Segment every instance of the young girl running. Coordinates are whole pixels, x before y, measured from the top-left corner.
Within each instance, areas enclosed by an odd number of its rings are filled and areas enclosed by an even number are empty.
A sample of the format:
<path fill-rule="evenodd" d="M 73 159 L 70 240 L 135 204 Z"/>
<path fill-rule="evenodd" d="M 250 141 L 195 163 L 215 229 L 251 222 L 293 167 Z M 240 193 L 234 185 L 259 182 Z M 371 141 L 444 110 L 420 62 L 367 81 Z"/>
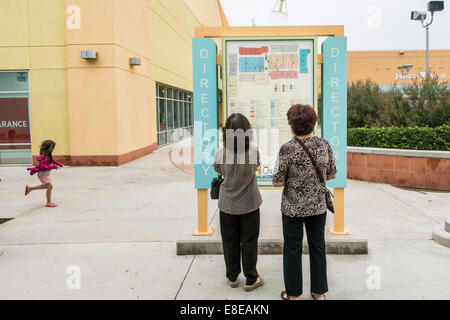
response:
<path fill-rule="evenodd" d="M 50 175 L 50 171 L 59 167 L 63 167 L 63 165 L 52 158 L 52 153 L 55 147 L 56 143 L 51 140 L 47 140 L 41 143 L 40 150 L 40 154 L 37 158 L 38 164 L 37 166 L 30 168 L 26 169 L 30 171 L 30 175 L 38 174 L 38 177 L 42 184 L 38 186 L 32 187 L 26 185 L 25 192 L 25 196 L 29 194 L 31 191 L 41 189 L 47 189 L 46 194 L 47 202 L 46 207 L 57 207 L 57 205 L 51 202 L 51 195 L 53 186 L 51 182 Z"/>

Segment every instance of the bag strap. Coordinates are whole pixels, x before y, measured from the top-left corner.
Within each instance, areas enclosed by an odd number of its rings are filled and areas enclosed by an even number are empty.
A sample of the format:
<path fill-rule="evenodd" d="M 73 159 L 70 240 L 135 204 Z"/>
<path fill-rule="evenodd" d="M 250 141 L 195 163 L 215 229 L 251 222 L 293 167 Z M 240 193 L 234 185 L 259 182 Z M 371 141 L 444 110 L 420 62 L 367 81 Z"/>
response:
<path fill-rule="evenodd" d="M 306 145 L 301 140 L 296 137 L 295 138 L 295 139 L 302 147 L 310 159 L 312 163 L 318 177 L 320 182 L 323 184 L 325 183 L 323 179 L 323 177 L 318 167 L 317 163 L 313 157 L 312 156 Z"/>

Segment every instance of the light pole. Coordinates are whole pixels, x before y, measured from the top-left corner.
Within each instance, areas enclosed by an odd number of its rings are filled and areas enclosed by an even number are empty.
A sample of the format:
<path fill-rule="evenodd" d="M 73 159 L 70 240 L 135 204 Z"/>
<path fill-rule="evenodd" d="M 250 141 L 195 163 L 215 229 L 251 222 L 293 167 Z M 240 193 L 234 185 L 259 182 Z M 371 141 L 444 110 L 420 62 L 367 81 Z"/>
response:
<path fill-rule="evenodd" d="M 427 78 L 430 74 L 429 65 L 429 26 L 432 24 L 434 16 L 434 12 L 438 11 L 442 11 L 444 8 L 444 1 L 429 1 L 427 5 L 428 11 L 431 12 L 431 19 L 428 23 L 424 23 L 427 17 L 427 13 L 426 12 L 414 11 L 411 12 L 411 20 L 417 20 L 421 21 L 422 26 L 426 29 L 426 74 Z"/>

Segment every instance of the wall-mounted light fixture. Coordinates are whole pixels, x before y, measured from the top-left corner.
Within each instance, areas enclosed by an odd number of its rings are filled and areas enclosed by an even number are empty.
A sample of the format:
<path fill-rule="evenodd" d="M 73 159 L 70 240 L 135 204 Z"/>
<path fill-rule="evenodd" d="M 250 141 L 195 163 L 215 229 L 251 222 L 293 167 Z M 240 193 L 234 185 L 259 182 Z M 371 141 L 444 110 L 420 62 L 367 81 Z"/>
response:
<path fill-rule="evenodd" d="M 141 58 L 135 57 L 131 57 L 133 58 L 129 58 L 129 64 L 132 66 L 136 66 L 134 65 L 140 66 L 141 64 Z"/>
<path fill-rule="evenodd" d="M 82 59 L 91 60 L 96 60 L 98 57 L 97 51 L 91 50 L 84 50 L 82 51 L 81 52 L 81 57 Z"/>

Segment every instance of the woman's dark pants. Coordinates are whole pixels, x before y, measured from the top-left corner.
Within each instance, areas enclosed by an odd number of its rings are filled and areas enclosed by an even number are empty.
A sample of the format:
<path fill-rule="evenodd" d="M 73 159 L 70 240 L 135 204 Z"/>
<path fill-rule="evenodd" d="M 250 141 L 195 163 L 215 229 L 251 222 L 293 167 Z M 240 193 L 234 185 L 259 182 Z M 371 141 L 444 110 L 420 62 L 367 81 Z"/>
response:
<path fill-rule="evenodd" d="M 258 250 L 258 241 L 260 225 L 260 213 L 258 208 L 257 210 L 246 214 L 236 215 L 220 212 L 220 224 L 223 248 L 226 267 L 226 275 L 229 280 L 234 282 L 237 278 L 241 271 L 241 251 L 242 253 L 242 265 L 247 285 L 251 285 L 257 280 L 258 274 L 256 267 Z"/>
<path fill-rule="evenodd" d="M 303 225 L 305 225 L 307 236 L 309 251 L 310 264 L 311 292 L 317 294 L 323 294 L 328 291 L 326 268 L 326 259 L 324 233 L 326 218 L 326 213 L 323 214 L 305 217 L 290 217 L 282 215 L 284 240 L 283 263 L 284 280 L 287 295 L 292 296 L 299 296 L 303 294 L 302 285 L 302 252 L 303 230 Z"/>

